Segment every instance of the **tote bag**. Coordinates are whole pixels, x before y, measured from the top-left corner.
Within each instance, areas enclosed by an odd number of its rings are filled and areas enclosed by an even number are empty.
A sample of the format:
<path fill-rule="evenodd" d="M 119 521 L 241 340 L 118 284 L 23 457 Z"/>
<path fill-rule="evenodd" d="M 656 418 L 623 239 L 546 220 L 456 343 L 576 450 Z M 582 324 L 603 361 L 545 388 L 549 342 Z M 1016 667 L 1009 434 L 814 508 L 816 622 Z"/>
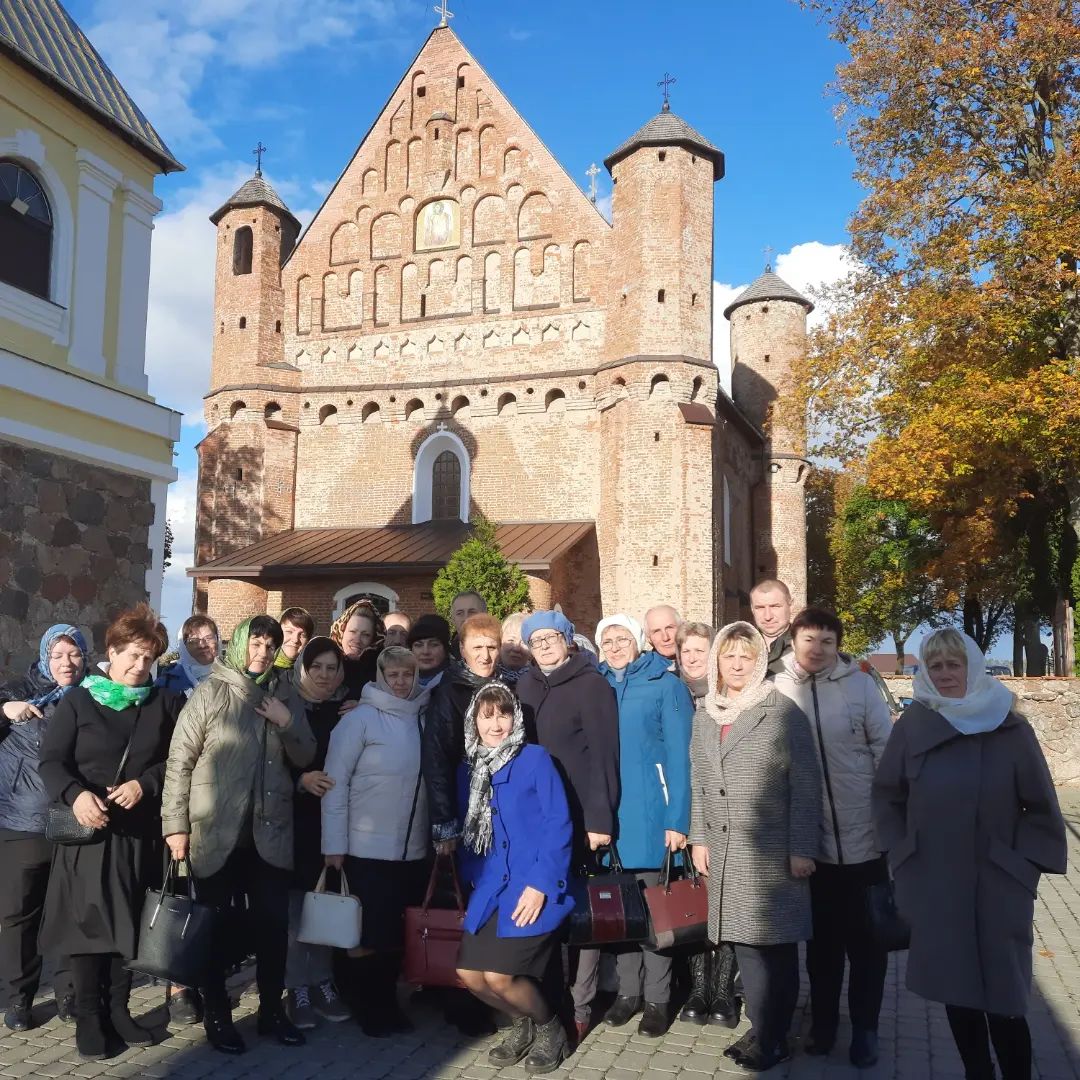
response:
<path fill-rule="evenodd" d="M 362 909 L 359 900 L 350 894 L 344 869 L 340 871 L 339 893 L 326 892 L 327 870 L 324 866 L 313 891 L 305 892 L 297 940 L 303 943 L 327 946 L 348 950 L 355 948 L 360 944 L 362 927 Z"/>
<path fill-rule="evenodd" d="M 675 946 L 703 943 L 708 940 L 708 898 L 706 885 L 699 875 L 687 851 L 683 849 L 681 853 L 685 876 L 680 880 L 671 881 L 675 856 L 670 850 L 666 853 L 658 884 L 644 889 L 644 896 L 650 919 L 649 943 L 653 949 L 666 949 Z"/>
<path fill-rule="evenodd" d="M 405 981 L 418 986 L 439 987 L 464 987 L 457 975 L 457 959 L 464 930 L 465 906 L 454 858 L 448 858 L 452 874 L 456 908 L 444 909 L 431 907 L 441 859 L 437 858 L 433 866 L 423 905 L 405 908 L 405 941 L 403 971 Z"/>

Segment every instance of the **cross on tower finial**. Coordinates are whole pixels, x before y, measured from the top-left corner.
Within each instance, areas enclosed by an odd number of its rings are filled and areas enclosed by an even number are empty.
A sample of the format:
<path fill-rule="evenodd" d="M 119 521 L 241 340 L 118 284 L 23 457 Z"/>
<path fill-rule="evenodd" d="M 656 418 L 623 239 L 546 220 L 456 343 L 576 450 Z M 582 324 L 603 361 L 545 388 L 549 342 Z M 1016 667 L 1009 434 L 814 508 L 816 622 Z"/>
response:
<path fill-rule="evenodd" d="M 262 177 L 262 170 L 261 166 L 263 153 L 267 152 L 268 148 L 264 146 L 260 140 L 255 148 L 252 152 L 256 159 L 257 164 L 256 171 L 256 176 Z"/>
<path fill-rule="evenodd" d="M 448 26 L 448 20 L 454 17 L 454 13 L 449 10 L 447 4 L 447 0 L 441 0 L 440 4 L 435 5 L 433 10 L 440 15 L 439 27 L 444 27 Z"/>
<path fill-rule="evenodd" d="M 590 200 L 594 205 L 597 200 L 597 183 L 596 178 L 600 171 L 594 161 L 586 171 L 586 175 L 590 178 Z"/>
<path fill-rule="evenodd" d="M 664 76 L 656 85 L 662 89 L 663 97 L 663 111 L 670 111 L 670 86 L 678 80 L 665 71 Z"/>
<path fill-rule="evenodd" d="M 772 257 L 775 252 L 773 247 L 770 245 L 766 245 L 763 250 L 766 259 L 765 268 L 765 272 L 767 273 L 772 271 Z"/>

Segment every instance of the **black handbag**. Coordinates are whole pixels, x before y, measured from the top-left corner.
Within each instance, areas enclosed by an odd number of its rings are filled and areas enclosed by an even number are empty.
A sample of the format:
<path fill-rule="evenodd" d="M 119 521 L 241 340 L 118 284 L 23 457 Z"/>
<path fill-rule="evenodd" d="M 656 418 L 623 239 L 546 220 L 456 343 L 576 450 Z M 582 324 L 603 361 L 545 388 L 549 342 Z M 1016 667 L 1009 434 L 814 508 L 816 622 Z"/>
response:
<path fill-rule="evenodd" d="M 594 867 L 581 876 L 572 878 L 570 892 L 576 902 L 568 920 L 568 941 L 574 947 L 591 947 L 611 944 L 644 942 L 649 936 L 649 919 L 641 884 L 635 874 L 624 871 L 614 843 L 609 847 L 610 865 L 604 868 L 598 852 Z"/>
<path fill-rule="evenodd" d="M 59 804 L 48 807 L 46 822 L 46 839 L 54 843 L 69 846 L 78 846 L 93 843 L 102 838 L 104 829 L 95 829 L 79 822 L 70 806 Z M 141 708 L 137 710 L 134 724 L 114 778 L 112 787 L 118 786 L 127 762 L 137 725 Z"/>
<path fill-rule="evenodd" d="M 899 912 L 896 902 L 893 879 L 890 877 L 885 880 L 867 886 L 865 898 L 867 915 L 872 937 L 878 946 L 890 952 L 909 949 L 910 943 L 910 927 Z"/>
<path fill-rule="evenodd" d="M 189 861 L 185 859 L 187 889 L 185 894 L 170 893 L 170 885 L 174 880 L 178 861 L 172 859 L 161 890 L 148 889 L 141 916 L 136 957 L 126 965 L 129 970 L 155 977 L 178 986 L 193 988 L 205 983 L 213 953 L 214 924 L 217 913 L 215 907 L 197 902 Z"/>

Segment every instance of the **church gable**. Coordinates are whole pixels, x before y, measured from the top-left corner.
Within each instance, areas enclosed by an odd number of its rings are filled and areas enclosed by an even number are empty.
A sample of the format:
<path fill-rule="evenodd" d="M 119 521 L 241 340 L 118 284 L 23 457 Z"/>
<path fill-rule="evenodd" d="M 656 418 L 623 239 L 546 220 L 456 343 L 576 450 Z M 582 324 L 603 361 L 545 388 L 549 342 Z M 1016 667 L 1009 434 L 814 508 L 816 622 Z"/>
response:
<path fill-rule="evenodd" d="M 447 27 L 434 30 L 282 271 L 285 300 L 285 360 L 303 365 L 332 346 L 344 379 L 356 378 L 355 365 L 390 360 L 392 367 L 444 359 L 462 350 L 590 343 L 594 349 L 602 334 L 600 268 L 604 265 L 610 227 Z"/>

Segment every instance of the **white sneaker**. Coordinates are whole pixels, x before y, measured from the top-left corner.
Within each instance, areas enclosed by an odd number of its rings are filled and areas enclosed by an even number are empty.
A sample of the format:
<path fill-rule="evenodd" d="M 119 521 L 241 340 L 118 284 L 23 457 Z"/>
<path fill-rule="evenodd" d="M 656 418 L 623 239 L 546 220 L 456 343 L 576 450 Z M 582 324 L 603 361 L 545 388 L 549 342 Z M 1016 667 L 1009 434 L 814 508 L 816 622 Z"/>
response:
<path fill-rule="evenodd" d="M 338 993 L 332 980 L 326 979 L 319 985 L 313 1005 L 314 1010 L 326 1020 L 332 1022 L 342 1022 L 351 1018 L 351 1012 Z"/>
<path fill-rule="evenodd" d="M 308 987 L 302 986 L 287 991 L 286 1014 L 294 1026 L 302 1030 L 314 1029 L 317 1025 L 317 1014 L 311 1003 Z"/>

